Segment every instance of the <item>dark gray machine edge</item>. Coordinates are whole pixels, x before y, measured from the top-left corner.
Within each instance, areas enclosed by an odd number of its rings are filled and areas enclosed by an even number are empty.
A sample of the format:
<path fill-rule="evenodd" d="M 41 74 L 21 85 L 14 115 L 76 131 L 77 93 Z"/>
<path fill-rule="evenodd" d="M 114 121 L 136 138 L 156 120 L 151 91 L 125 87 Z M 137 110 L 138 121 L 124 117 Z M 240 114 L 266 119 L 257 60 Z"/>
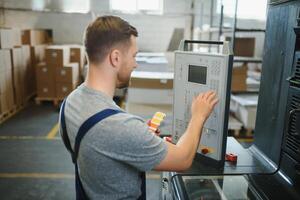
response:
<path fill-rule="evenodd" d="M 210 165 L 218 167 L 223 167 L 225 163 L 225 156 L 227 145 L 228 124 L 229 116 L 229 112 L 231 89 L 232 70 L 233 62 L 233 55 L 229 55 L 228 66 L 227 82 L 226 91 L 229 91 L 226 93 L 225 108 L 225 114 L 223 126 L 223 137 L 222 146 L 221 159 L 222 160 L 218 161 L 209 157 L 204 156 L 201 154 L 196 154 L 196 155 L 195 159 L 199 161 L 208 165 Z"/>

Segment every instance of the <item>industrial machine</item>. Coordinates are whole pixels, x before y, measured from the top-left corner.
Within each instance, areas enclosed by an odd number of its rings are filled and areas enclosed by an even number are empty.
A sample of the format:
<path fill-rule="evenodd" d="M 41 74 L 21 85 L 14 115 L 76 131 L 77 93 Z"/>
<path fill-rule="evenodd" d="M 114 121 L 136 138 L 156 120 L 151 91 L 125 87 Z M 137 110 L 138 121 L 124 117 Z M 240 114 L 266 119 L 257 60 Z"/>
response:
<path fill-rule="evenodd" d="M 162 199 L 264 199 L 300 199 L 300 8 L 300 1 L 276 0 L 270 0 L 268 8 L 268 14 L 264 48 L 262 72 L 254 137 L 254 142 L 250 148 L 243 148 L 233 137 L 227 137 L 226 153 L 236 153 L 238 157 L 237 163 L 227 162 L 222 166 L 212 165 L 208 165 L 196 157 L 191 168 L 184 172 L 166 172 L 162 173 Z M 195 64 L 202 66 L 199 62 Z M 202 78 L 198 77 L 200 82 Z"/>
<path fill-rule="evenodd" d="M 200 142 L 197 153 L 206 163 L 210 163 L 213 165 L 224 165 L 228 123 L 228 114 L 230 98 L 231 74 L 232 68 L 233 54 L 230 50 L 228 42 L 198 41 L 183 40 L 180 45 L 179 51 L 175 51 L 175 65 L 174 88 L 173 124 L 172 138 L 174 143 L 177 143 L 181 135 L 185 132 L 191 117 L 191 105 L 194 97 L 209 90 L 214 90 L 218 94 L 219 102 L 214 109 L 213 112 L 204 125 Z M 222 53 L 204 53 L 187 51 L 189 43 L 198 44 L 222 45 L 223 47 Z"/>

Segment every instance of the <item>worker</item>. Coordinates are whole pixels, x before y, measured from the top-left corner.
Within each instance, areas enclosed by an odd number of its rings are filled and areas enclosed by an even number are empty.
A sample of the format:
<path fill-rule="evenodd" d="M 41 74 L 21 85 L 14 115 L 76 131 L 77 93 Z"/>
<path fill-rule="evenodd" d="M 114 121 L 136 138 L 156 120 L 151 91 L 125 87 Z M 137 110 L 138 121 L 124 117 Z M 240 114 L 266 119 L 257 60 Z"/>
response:
<path fill-rule="evenodd" d="M 65 100 L 62 107 L 60 121 L 61 126 L 60 130 L 64 140 L 65 144 L 69 142 L 69 150 L 72 154 L 78 176 L 76 180 L 76 186 L 77 198 L 102 199 L 145 199 L 145 189 L 141 172 L 152 170 L 163 171 L 183 171 L 190 167 L 194 158 L 200 139 L 203 125 L 218 101 L 215 92 L 211 91 L 200 94 L 194 98 L 191 108 L 191 119 L 185 132 L 176 145 L 165 141 L 156 135 L 150 133 L 146 122 L 139 117 L 126 112 L 113 102 L 114 93 L 116 88 L 124 88 L 129 85 L 131 72 L 137 67 L 135 57 L 138 52 L 137 41 L 138 33 L 136 29 L 124 20 L 116 16 L 102 16 L 97 18 L 88 25 L 84 34 L 84 43 L 88 65 L 88 70 L 85 82 L 73 91 Z M 91 120 L 97 113 L 101 116 L 95 120 Z M 66 132 L 69 139 L 66 143 L 64 132 Z M 98 121 L 89 126 L 90 121 Z M 84 132 L 84 136 L 77 136 Z M 79 140 L 81 144 L 76 144 Z"/>

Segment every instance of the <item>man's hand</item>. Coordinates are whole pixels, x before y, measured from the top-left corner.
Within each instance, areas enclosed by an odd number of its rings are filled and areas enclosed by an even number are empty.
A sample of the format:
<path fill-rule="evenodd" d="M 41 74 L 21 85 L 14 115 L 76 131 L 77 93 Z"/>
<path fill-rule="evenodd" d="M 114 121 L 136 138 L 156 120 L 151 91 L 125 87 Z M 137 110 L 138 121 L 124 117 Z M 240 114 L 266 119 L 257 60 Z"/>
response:
<path fill-rule="evenodd" d="M 153 130 L 149 128 L 150 131 L 158 136 L 159 136 L 161 132 L 159 128 L 156 129 L 156 131 L 153 131 Z M 150 124 L 151 122 L 151 120 L 148 120 L 147 123 L 148 126 L 152 125 Z"/>
<path fill-rule="evenodd" d="M 208 118 L 212 111 L 214 107 L 218 102 L 218 99 L 215 92 L 213 91 L 209 91 L 207 92 L 201 93 L 196 97 L 193 100 L 191 108 L 192 117 L 197 119 L 201 119 L 205 121 Z"/>

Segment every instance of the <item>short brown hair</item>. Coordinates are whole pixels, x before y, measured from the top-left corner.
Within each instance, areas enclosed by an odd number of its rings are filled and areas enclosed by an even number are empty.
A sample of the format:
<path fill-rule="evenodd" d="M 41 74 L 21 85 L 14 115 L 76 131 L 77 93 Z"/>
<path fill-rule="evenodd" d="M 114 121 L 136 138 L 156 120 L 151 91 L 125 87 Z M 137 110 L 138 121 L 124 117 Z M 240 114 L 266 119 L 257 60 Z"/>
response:
<path fill-rule="evenodd" d="M 85 48 L 88 58 L 89 62 L 94 63 L 98 63 L 102 62 L 113 46 L 117 44 L 128 43 L 129 45 L 131 35 L 137 37 L 138 35 L 136 28 L 132 26 L 126 21 L 116 16 L 101 16 L 96 19 L 88 25 L 85 31 L 84 38 L 84 44 Z"/>

